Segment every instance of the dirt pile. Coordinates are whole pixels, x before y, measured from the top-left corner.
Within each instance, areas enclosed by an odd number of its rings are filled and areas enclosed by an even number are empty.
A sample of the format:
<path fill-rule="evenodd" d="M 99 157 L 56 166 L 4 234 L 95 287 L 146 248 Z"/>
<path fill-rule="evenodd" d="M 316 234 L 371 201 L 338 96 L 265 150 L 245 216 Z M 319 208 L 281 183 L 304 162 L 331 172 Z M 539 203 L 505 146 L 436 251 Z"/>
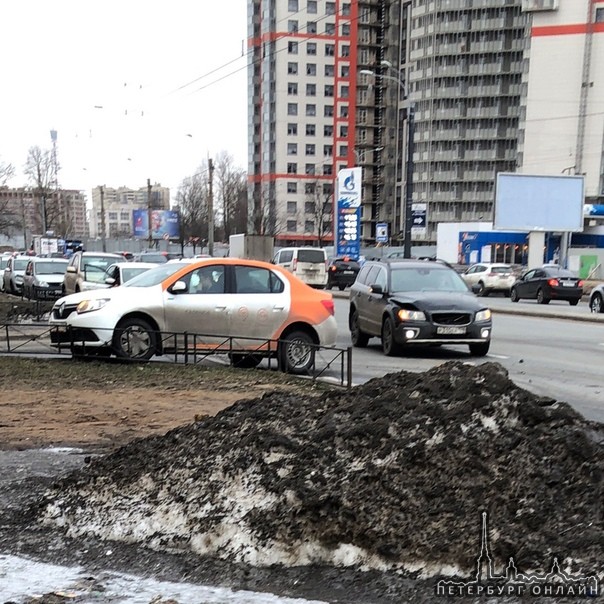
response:
<path fill-rule="evenodd" d="M 256 565 L 304 565 L 318 563 L 376 569 L 405 569 L 427 576 L 472 570 L 479 547 L 481 513 L 489 512 L 492 555 L 502 564 L 511 555 L 523 570 L 544 568 L 555 554 L 569 570 L 598 568 L 604 545 L 604 533 L 601 514 L 604 428 L 587 422 L 564 403 L 539 398 L 513 385 L 501 365 L 489 363 L 474 367 L 454 361 L 422 374 L 402 372 L 375 379 L 350 391 L 303 398 L 287 392 L 272 392 L 254 400 L 242 401 L 214 416 L 155 437 L 135 441 L 58 483 L 35 511 L 37 522 L 62 528 L 71 536 L 89 535 L 171 551 L 188 551 Z"/>

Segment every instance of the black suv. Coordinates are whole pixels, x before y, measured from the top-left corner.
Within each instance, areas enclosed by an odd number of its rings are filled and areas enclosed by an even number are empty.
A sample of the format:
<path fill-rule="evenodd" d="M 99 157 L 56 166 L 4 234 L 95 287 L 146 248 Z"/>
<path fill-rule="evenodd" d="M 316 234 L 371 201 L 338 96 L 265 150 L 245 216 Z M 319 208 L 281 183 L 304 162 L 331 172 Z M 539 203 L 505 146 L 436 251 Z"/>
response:
<path fill-rule="evenodd" d="M 358 262 L 345 256 L 334 258 L 330 263 L 328 269 L 328 276 L 327 289 L 337 286 L 341 291 L 353 284 L 360 270 L 360 266 Z"/>
<path fill-rule="evenodd" d="M 350 291 L 349 325 L 353 346 L 365 347 L 371 337 L 381 337 L 384 354 L 391 356 L 400 352 L 405 346 L 413 345 L 468 344 L 471 355 L 484 356 L 489 350 L 492 327 L 490 310 L 468 288 L 457 272 L 442 263 L 398 259 L 391 261 L 372 261 L 365 263 Z"/>

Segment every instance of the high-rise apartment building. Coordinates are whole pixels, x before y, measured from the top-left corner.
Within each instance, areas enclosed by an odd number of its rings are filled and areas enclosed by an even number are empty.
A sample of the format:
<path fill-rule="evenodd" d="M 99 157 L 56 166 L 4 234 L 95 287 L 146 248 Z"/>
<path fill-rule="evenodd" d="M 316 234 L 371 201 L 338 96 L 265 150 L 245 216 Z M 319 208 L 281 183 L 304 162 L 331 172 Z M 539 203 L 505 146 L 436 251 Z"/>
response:
<path fill-rule="evenodd" d="M 90 237 L 100 237 L 103 231 L 103 221 L 105 230 L 105 237 L 133 237 L 133 210 L 166 210 L 170 209 L 170 189 L 157 184 L 151 186 L 151 198 L 149 203 L 149 187 L 134 189 L 123 187 L 118 188 L 102 187 L 103 193 L 101 197 L 101 187 L 95 187 L 92 191 L 92 202 L 90 226 Z"/>

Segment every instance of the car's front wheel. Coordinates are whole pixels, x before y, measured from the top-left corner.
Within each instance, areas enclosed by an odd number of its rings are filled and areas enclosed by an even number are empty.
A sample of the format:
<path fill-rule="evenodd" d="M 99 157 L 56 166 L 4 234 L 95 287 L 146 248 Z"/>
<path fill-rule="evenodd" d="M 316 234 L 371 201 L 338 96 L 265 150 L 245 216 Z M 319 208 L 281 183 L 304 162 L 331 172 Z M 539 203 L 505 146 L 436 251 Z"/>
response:
<path fill-rule="evenodd" d="M 601 295 L 598 293 L 593 296 L 590 302 L 590 309 L 592 313 L 604 313 L 604 300 Z"/>
<path fill-rule="evenodd" d="M 281 369 L 285 372 L 299 375 L 308 374 L 314 365 L 315 355 L 314 343 L 310 335 L 302 331 L 294 331 L 283 338 L 280 345 L 280 359 Z"/>
<path fill-rule="evenodd" d="M 469 344 L 469 350 L 471 355 L 480 357 L 482 356 L 486 356 L 489 350 L 490 346 L 490 341 L 485 342 Z"/>
<path fill-rule="evenodd" d="M 400 353 L 402 347 L 395 341 L 395 328 L 394 323 L 391 317 L 385 317 L 382 327 L 382 332 L 381 336 L 383 353 L 387 356 L 394 356 Z"/>
<path fill-rule="evenodd" d="M 148 360 L 155 355 L 157 351 L 156 338 L 156 332 L 148 322 L 143 319 L 136 317 L 126 319 L 119 323 L 114 332 L 113 339 L 113 346 L 116 356 L 127 359 L 136 360 Z"/>
<path fill-rule="evenodd" d="M 513 303 L 514 301 L 514 303 L 519 301 L 519 298 L 517 290 L 515 287 L 512 287 L 510 291 L 510 298 Z"/>
<path fill-rule="evenodd" d="M 580 300 L 581 299 L 572 299 L 574 300 L 569 300 L 569 304 L 572 306 L 577 306 Z"/>
<path fill-rule="evenodd" d="M 363 348 L 367 346 L 369 340 L 369 336 L 360 329 L 358 311 L 355 309 L 350 316 L 349 323 L 349 328 L 351 336 L 351 341 L 353 346 L 356 347 Z"/>

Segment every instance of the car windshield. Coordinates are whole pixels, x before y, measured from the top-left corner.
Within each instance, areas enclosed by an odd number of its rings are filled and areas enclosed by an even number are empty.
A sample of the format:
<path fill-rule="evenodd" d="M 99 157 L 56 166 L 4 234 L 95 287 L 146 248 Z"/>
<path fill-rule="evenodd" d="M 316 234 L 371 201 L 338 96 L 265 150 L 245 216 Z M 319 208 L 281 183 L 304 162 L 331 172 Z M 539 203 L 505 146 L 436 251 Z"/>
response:
<path fill-rule="evenodd" d="M 512 267 L 510 266 L 495 266 L 497 267 L 492 267 L 490 272 L 495 273 L 508 273 L 512 271 Z"/>
<path fill-rule="evenodd" d="M 166 263 L 169 259 L 167 255 L 160 253 L 144 253 L 140 255 L 140 260 L 145 262 L 156 263 Z"/>
<path fill-rule="evenodd" d="M 465 292 L 469 291 L 467 286 L 463 280 L 455 271 L 439 267 L 429 266 L 416 268 L 409 267 L 393 269 L 391 277 L 391 292 L 434 291 Z"/>
<path fill-rule="evenodd" d="M 124 283 L 145 272 L 152 270 L 147 267 L 138 267 L 134 266 L 132 267 L 126 267 L 122 268 L 122 280 Z"/>
<path fill-rule="evenodd" d="M 68 262 L 66 259 L 64 262 L 59 261 L 53 262 L 35 262 L 35 273 L 40 275 L 45 274 L 43 275 L 57 274 L 61 275 L 65 273 Z"/>
<path fill-rule="evenodd" d="M 317 250 L 310 249 L 312 250 L 299 250 L 297 256 L 298 262 L 315 263 L 325 263 L 325 252 L 322 250 L 315 249 Z"/>
<path fill-rule="evenodd" d="M 170 276 L 189 264 L 184 262 L 176 262 L 174 263 L 167 263 L 152 269 L 146 271 L 124 284 L 124 287 L 151 287 L 157 285 Z"/>
<path fill-rule="evenodd" d="M 15 258 L 13 266 L 13 270 L 18 271 L 25 271 L 27 267 L 27 265 L 30 259 L 28 258 Z"/>

